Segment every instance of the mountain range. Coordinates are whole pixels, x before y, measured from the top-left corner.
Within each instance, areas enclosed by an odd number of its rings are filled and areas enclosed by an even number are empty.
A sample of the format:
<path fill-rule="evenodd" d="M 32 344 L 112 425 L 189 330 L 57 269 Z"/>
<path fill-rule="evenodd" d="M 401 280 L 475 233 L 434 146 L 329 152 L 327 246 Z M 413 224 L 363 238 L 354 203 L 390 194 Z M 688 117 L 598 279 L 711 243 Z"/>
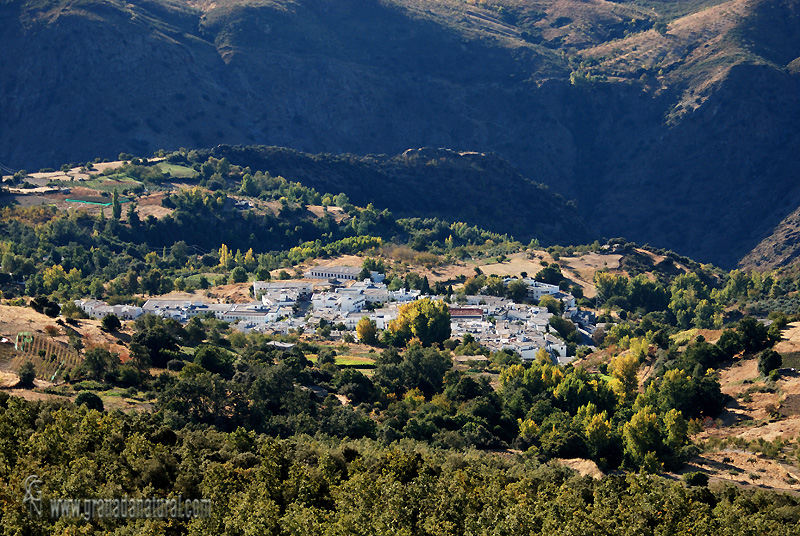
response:
<path fill-rule="evenodd" d="M 789 241 L 794 234 L 775 231 L 800 205 L 800 183 L 795 180 L 800 156 L 800 38 L 797 2 L 785 0 L 631 0 L 623 3 L 598 0 L 251 0 L 238 1 L 0 0 L 0 118 L 0 164 L 16 169 L 35 169 L 128 152 L 144 156 L 160 149 L 248 145 L 282 146 L 309 153 L 403 155 L 407 149 L 484 155 L 481 173 L 464 174 L 468 192 L 492 191 L 493 199 L 514 191 L 500 179 L 515 174 L 545 185 L 571 201 L 582 218 L 572 238 L 621 236 L 727 267 L 734 267 L 766 238 Z M 425 202 L 456 220 L 463 201 L 448 203 L 446 190 L 433 188 Z M 331 176 L 329 190 L 352 194 L 365 186 Z M 761 244 L 760 266 L 780 265 L 781 259 Z M 424 199 L 424 180 L 406 189 Z M 577 221 L 574 215 L 551 226 L 562 230 Z M 398 185 L 387 207 L 395 209 L 403 185 Z"/>

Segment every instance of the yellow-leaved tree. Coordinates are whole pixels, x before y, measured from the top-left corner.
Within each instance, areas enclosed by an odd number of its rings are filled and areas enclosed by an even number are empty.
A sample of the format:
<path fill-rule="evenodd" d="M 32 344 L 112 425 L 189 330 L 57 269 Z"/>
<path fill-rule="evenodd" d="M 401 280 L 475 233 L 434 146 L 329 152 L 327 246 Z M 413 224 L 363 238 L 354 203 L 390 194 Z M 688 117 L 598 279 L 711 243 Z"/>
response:
<path fill-rule="evenodd" d="M 220 266 L 226 267 L 229 260 L 231 256 L 228 246 L 226 244 L 222 244 L 219 250 Z"/>
<path fill-rule="evenodd" d="M 377 341 L 377 330 L 376 323 L 367 316 L 363 316 L 359 321 L 356 327 L 356 331 L 359 339 L 363 344 L 372 345 Z"/>
<path fill-rule="evenodd" d="M 429 298 L 424 298 L 400 306 L 397 318 L 389 323 L 388 329 L 390 342 L 396 346 L 405 346 L 411 338 L 417 338 L 425 346 L 443 342 L 450 337 L 450 315 L 448 305 L 442 301 L 435 301 Z"/>
<path fill-rule="evenodd" d="M 632 400 L 638 389 L 638 380 L 637 373 L 639 365 L 639 360 L 636 355 L 630 352 L 626 352 L 617 356 L 612 359 L 609 367 L 613 378 L 612 386 L 615 392 L 622 401 L 627 400 Z"/>

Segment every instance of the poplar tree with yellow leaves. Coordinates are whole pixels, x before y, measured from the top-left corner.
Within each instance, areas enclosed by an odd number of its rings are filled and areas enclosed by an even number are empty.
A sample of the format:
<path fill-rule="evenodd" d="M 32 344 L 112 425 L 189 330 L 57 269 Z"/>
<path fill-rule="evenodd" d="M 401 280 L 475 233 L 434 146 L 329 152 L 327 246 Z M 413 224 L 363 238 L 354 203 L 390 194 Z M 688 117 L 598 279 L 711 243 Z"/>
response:
<path fill-rule="evenodd" d="M 227 245 L 223 243 L 219 250 L 219 256 L 220 260 L 219 265 L 223 267 L 227 267 L 228 262 L 231 257 L 230 251 Z"/>

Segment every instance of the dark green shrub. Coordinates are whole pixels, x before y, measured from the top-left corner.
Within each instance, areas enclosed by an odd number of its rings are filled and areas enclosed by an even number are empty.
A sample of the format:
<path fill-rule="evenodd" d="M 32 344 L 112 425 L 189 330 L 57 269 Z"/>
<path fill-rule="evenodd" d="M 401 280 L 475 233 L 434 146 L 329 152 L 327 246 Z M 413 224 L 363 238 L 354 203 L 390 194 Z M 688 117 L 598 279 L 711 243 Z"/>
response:
<path fill-rule="evenodd" d="M 94 409 L 100 411 L 104 411 L 104 405 L 101 398 L 95 394 L 87 391 L 82 391 L 84 392 L 79 393 L 75 400 L 75 404 L 79 406 L 84 405 L 90 409 Z"/>

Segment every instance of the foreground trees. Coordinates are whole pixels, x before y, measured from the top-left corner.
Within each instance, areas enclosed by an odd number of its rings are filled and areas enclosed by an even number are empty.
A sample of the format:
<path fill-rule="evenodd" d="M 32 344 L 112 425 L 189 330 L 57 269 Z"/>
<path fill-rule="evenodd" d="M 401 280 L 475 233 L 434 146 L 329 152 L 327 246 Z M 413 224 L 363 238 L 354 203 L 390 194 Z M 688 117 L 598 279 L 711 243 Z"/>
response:
<path fill-rule="evenodd" d="M 706 487 L 635 474 L 608 476 L 598 480 L 579 476 L 560 465 L 539 463 L 532 457 L 434 449 L 411 440 L 384 447 L 371 440 L 338 441 L 302 436 L 281 440 L 237 429 L 225 434 L 211 429 L 171 429 L 156 416 L 101 413 L 88 407 L 29 402 L 5 396 L 0 397 L 0 440 L 3 446 L 0 470 L 0 493 L 7 499 L 0 504 L 0 516 L 5 532 L 35 535 L 62 533 L 101 534 L 272 534 L 277 535 L 401 533 L 411 536 L 481 534 L 699 534 L 703 535 L 795 534 L 800 505 L 796 497 L 727 486 Z M 191 519 L 51 519 L 48 515 L 32 517 L 20 491 L 32 467 L 42 482 L 43 500 L 66 497 L 107 498 L 207 499 L 211 504 L 210 517 Z"/>

